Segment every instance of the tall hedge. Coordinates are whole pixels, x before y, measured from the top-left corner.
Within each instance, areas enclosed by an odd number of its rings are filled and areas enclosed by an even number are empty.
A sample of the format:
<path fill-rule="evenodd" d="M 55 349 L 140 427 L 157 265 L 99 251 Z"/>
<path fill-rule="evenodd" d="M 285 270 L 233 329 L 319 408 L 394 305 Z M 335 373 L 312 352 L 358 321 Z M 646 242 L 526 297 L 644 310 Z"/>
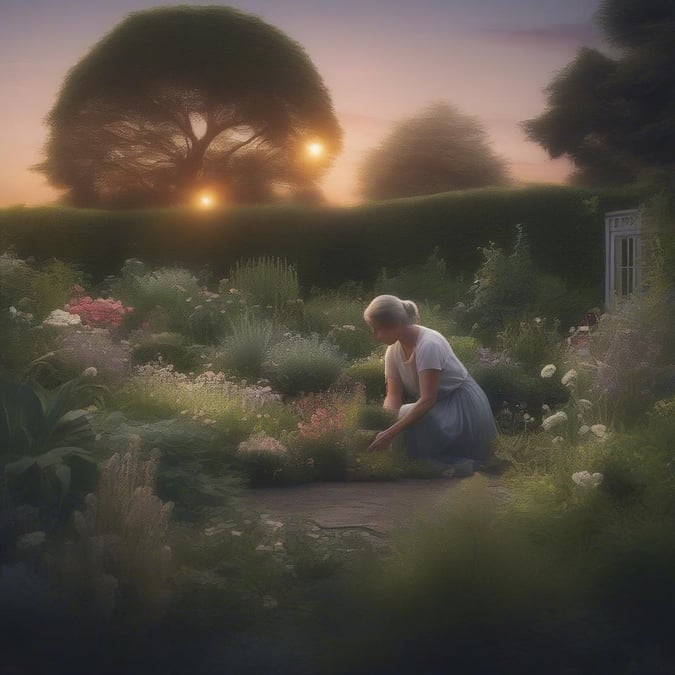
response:
<path fill-rule="evenodd" d="M 0 210 L 0 248 L 11 247 L 20 257 L 32 257 L 39 261 L 54 257 L 74 261 L 97 280 L 118 272 L 125 258 L 136 257 L 153 264 L 208 265 L 217 274 L 225 275 L 233 263 L 241 257 L 268 255 L 282 256 L 295 263 L 304 286 L 332 287 L 348 279 L 371 282 L 383 266 L 391 270 L 423 261 L 437 245 L 453 276 L 463 274 L 468 279 L 475 271 L 481 259 L 479 248 L 491 241 L 509 249 L 514 240 L 516 223 L 524 226 L 534 255 L 543 269 L 577 286 L 602 288 L 604 273 L 604 211 L 636 207 L 645 196 L 638 191 L 594 191 L 564 186 L 538 186 L 519 189 L 489 188 L 368 204 L 355 207 L 316 207 L 282 206 L 226 209 L 202 212 L 190 210 L 99 211 L 52 207 L 16 207 Z"/>

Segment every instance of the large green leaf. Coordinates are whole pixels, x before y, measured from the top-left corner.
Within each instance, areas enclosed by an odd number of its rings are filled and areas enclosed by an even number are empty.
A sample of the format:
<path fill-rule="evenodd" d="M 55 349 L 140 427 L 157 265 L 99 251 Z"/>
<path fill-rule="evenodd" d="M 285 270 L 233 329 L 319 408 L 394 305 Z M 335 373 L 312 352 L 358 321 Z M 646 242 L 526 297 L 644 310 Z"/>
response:
<path fill-rule="evenodd" d="M 15 455 L 32 454 L 35 450 L 38 440 L 45 435 L 46 424 L 40 400 L 31 386 L 4 378 L 0 378 L 0 455 L 4 454 Z"/>
<path fill-rule="evenodd" d="M 4 465 L 8 485 L 15 498 L 35 505 L 61 507 L 69 494 L 80 497 L 95 486 L 98 471 L 96 462 L 91 452 L 95 444 L 95 434 L 87 412 L 81 409 L 71 409 L 78 391 L 78 380 L 72 380 L 51 391 L 46 390 L 38 384 L 31 385 L 0 378 L 0 466 Z"/>

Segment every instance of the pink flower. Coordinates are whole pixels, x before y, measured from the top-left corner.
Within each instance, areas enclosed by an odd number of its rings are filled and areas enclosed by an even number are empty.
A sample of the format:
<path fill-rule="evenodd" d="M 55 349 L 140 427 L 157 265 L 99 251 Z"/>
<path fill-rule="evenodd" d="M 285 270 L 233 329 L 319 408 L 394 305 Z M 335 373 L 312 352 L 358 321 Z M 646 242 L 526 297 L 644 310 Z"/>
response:
<path fill-rule="evenodd" d="M 88 296 L 77 298 L 72 298 L 65 308 L 69 313 L 79 315 L 83 323 L 96 327 L 116 327 L 120 325 L 125 314 L 134 310 L 130 307 L 124 307 L 121 301 L 110 298 L 105 299 L 100 297 L 95 300 Z"/>

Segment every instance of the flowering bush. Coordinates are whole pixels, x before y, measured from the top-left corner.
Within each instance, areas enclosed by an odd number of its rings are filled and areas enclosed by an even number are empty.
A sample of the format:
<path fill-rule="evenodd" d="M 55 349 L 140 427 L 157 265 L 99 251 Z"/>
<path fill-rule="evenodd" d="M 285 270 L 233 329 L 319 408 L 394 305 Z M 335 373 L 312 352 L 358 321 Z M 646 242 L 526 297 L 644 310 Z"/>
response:
<path fill-rule="evenodd" d="M 114 341 L 107 329 L 84 330 L 80 327 L 74 330 L 62 331 L 52 340 L 50 352 L 33 362 L 33 371 L 48 365 L 50 370 L 53 369 L 56 381 L 62 381 L 73 378 L 85 368 L 94 367 L 102 380 L 117 381 L 131 373 L 129 345 L 126 341 Z M 79 319 L 78 315 L 65 314 L 69 317 Z"/>
<path fill-rule="evenodd" d="M 74 524 L 78 538 L 71 550 L 71 560 L 63 572 L 71 575 L 70 583 L 86 588 L 98 605 L 97 609 L 110 613 L 126 603 L 125 611 L 142 612 L 136 619 L 151 623 L 159 619 L 166 609 L 170 597 L 168 585 L 172 564 L 172 552 L 165 542 L 169 521 L 173 508 L 173 502 L 163 502 L 155 493 L 159 457 L 155 451 L 148 460 L 141 459 L 140 438 L 131 438 L 126 452 L 122 455 L 116 453 L 102 465 L 98 493 L 86 496 L 86 510 L 74 512 Z"/>
<path fill-rule="evenodd" d="M 264 432 L 257 432 L 239 444 L 236 455 L 249 480 L 250 485 L 254 487 L 268 486 L 285 482 L 289 479 L 287 468 L 289 464 L 289 455 L 287 447 L 279 441 L 269 436 Z"/>
<path fill-rule="evenodd" d="M 115 328 L 120 326 L 126 314 L 131 313 L 134 308 L 123 305 L 121 301 L 110 298 L 100 298 L 93 299 L 89 296 L 84 296 L 71 299 L 71 302 L 65 305 L 65 310 L 71 314 L 79 316 L 83 323 L 90 326 L 104 328 L 110 327 Z"/>
<path fill-rule="evenodd" d="M 335 392 L 305 396 L 294 403 L 293 408 L 302 420 L 297 424 L 298 431 L 295 437 L 297 449 L 301 456 L 310 459 L 313 464 L 316 477 L 320 480 L 342 480 L 346 477 L 349 461 L 350 440 L 353 435 L 354 423 L 351 417 L 350 404 L 355 403 L 354 413 L 357 414 L 357 407 L 363 397 L 363 392 L 359 391 L 352 399 Z"/>
<path fill-rule="evenodd" d="M 316 410 L 311 416 L 309 422 L 298 422 L 298 428 L 302 439 L 310 441 L 320 441 L 325 440 L 326 436 L 340 437 L 344 432 L 344 412 L 337 407 L 329 408 L 322 407 Z"/>
<path fill-rule="evenodd" d="M 209 371 L 197 375 L 176 372 L 172 365 L 147 364 L 136 368 L 126 386 L 116 392 L 116 403 L 119 408 L 141 418 L 164 419 L 177 416 L 197 422 L 207 427 L 212 427 L 230 443 L 236 445 L 255 429 L 264 429 L 273 419 L 281 408 L 279 395 L 274 393 L 268 385 L 242 385 L 227 379 L 224 373 Z"/>

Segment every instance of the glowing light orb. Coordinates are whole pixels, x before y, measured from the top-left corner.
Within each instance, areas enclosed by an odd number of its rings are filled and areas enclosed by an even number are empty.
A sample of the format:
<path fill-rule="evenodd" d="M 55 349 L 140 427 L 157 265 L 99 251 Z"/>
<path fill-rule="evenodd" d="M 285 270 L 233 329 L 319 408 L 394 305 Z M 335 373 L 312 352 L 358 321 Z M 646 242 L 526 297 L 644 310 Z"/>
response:
<path fill-rule="evenodd" d="M 213 207 L 215 203 L 213 196 L 207 193 L 203 193 L 205 194 L 200 195 L 198 203 L 201 208 L 208 209 Z"/>
<path fill-rule="evenodd" d="M 315 141 L 308 144 L 307 149 L 309 155 L 313 157 L 318 157 L 322 155 L 324 151 L 324 148 L 323 144 L 317 141 Z"/>

